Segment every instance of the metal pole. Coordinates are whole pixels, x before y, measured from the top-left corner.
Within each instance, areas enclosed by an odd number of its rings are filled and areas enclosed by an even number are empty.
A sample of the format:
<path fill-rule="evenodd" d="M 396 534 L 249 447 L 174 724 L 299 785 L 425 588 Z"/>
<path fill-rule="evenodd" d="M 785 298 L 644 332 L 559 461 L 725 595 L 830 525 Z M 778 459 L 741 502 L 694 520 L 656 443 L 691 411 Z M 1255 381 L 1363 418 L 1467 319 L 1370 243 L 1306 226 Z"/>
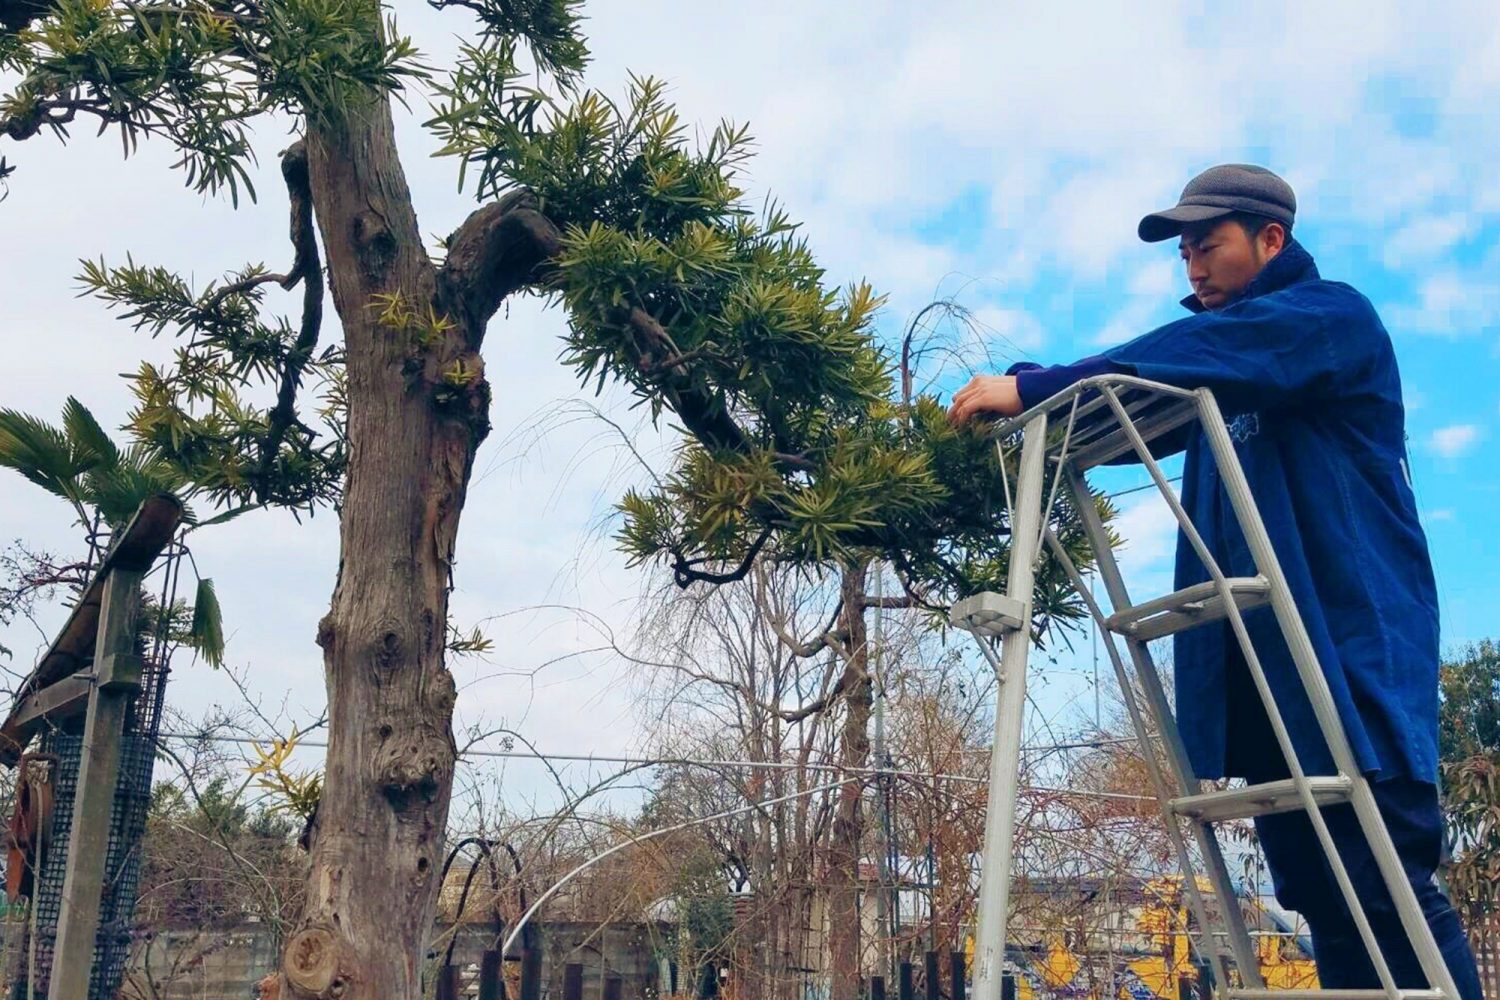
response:
<path fill-rule="evenodd" d="M 875 598 L 871 636 L 870 660 L 874 691 L 873 722 L 873 748 L 877 773 L 875 785 L 877 797 L 877 871 L 878 885 L 876 894 L 877 952 L 877 968 L 882 976 L 888 974 L 891 957 L 890 911 L 887 888 L 891 883 L 889 861 L 890 847 L 888 834 L 890 826 L 888 787 L 888 776 L 883 772 L 887 762 L 885 740 L 885 680 L 883 670 L 883 618 L 881 604 L 883 596 L 883 566 L 876 562 L 873 589 Z"/>
<path fill-rule="evenodd" d="M 1004 956 L 1021 738 L 1025 703 L 1025 672 L 1029 643 L 1036 549 L 1041 535 L 1041 508 L 1044 483 L 1047 417 L 1040 413 L 1025 426 L 1014 507 L 1011 511 L 1008 596 L 1023 603 L 1022 629 L 1005 636 L 1000 660 L 998 693 L 986 815 L 974 959 L 974 1000 L 1000 1000 L 1000 974 Z"/>
<path fill-rule="evenodd" d="M 927 951 L 924 955 L 925 1000 L 940 1000 L 939 959 L 938 951 Z"/>

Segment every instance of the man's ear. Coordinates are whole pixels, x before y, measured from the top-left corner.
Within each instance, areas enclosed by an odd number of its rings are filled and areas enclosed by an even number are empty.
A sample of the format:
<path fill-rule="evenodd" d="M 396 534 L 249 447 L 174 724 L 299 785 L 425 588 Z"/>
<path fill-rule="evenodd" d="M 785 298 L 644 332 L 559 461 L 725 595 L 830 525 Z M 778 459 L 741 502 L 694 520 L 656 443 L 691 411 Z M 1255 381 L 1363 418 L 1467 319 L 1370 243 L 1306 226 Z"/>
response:
<path fill-rule="evenodd" d="M 1257 238 L 1260 243 L 1263 257 L 1268 260 L 1278 254 L 1285 246 L 1287 239 L 1287 232 L 1284 226 L 1278 222 L 1272 222 L 1264 226 Z"/>

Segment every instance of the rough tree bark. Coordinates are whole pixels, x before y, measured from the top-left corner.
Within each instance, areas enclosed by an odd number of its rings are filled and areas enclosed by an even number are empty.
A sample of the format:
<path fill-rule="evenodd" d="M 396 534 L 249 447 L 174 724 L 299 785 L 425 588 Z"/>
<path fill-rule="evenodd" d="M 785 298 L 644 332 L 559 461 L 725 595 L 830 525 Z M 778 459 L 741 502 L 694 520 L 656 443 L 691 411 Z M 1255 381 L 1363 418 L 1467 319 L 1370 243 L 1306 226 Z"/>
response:
<path fill-rule="evenodd" d="M 456 687 L 444 663 L 444 642 L 456 538 L 475 451 L 488 430 L 489 390 L 478 351 L 490 315 L 556 248 L 556 234 L 520 194 L 476 211 L 452 239 L 448 261 L 440 268 L 427 257 L 396 147 L 388 100 L 374 98 L 336 118 L 309 118 L 306 143 L 312 196 L 347 352 L 349 465 L 340 520 L 341 562 L 331 608 L 320 624 L 329 711 L 329 741 L 323 794 L 313 828 L 306 908 L 283 953 L 284 997 L 354 1000 L 414 1000 L 421 996 L 421 969 L 436 896 L 455 759 L 451 722 Z"/>
<path fill-rule="evenodd" d="M 859 864 L 861 855 L 863 781 L 851 781 L 840 788 L 829 844 L 828 913 L 832 1000 L 859 1000 L 861 995 L 860 968 Z M 869 672 L 866 621 L 865 564 L 844 567 L 840 584 L 848 682 L 843 691 L 844 710 L 839 759 L 846 778 L 849 772 L 868 767 L 870 750 L 869 727 L 874 695 Z"/>

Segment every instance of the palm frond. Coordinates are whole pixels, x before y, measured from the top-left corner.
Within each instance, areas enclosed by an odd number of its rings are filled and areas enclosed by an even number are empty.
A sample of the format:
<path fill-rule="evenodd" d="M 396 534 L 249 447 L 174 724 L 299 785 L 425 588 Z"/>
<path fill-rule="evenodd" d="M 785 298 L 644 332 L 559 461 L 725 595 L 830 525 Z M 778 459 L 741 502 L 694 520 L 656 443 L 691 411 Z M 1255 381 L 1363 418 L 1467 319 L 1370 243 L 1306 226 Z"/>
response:
<path fill-rule="evenodd" d="M 208 663 L 216 668 L 222 667 L 224 659 L 224 641 L 222 616 L 213 581 L 207 577 L 198 581 L 195 595 L 192 620 L 189 631 L 189 642 Z"/>
<path fill-rule="evenodd" d="M 0 410 L 0 465 L 12 469 L 42 488 L 76 505 L 85 502 L 85 494 L 79 477 L 93 464 L 93 460 L 84 460 L 72 446 L 67 432 L 42 420 L 14 410 Z"/>
<path fill-rule="evenodd" d="M 69 396 L 63 408 L 63 425 L 70 445 L 76 456 L 94 455 L 102 466 L 112 466 L 118 464 L 120 457 L 118 448 L 101 426 L 90 410 L 75 397 Z"/>

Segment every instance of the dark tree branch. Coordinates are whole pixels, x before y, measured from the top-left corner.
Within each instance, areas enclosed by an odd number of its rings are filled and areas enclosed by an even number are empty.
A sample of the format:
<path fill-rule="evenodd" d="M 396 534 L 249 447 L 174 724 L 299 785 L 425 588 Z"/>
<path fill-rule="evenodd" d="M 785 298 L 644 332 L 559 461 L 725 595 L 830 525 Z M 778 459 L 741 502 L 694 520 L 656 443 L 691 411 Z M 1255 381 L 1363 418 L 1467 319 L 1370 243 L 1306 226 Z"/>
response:
<path fill-rule="evenodd" d="M 912 570 L 908 561 L 900 552 L 894 552 L 889 554 L 896 571 L 895 575 L 910 603 L 908 606 L 938 612 L 943 612 L 947 609 L 932 603 L 914 588 L 912 581 Z"/>
<path fill-rule="evenodd" d="M 448 254 L 439 276 L 447 300 L 462 311 L 472 337 L 482 339 L 484 327 L 508 296 L 547 279 L 547 263 L 561 251 L 562 233 L 539 209 L 533 193 L 519 189 L 476 211 L 447 239 Z M 705 347 L 683 352 L 662 324 L 641 307 L 622 309 L 611 319 L 630 333 L 636 349 L 635 365 L 640 375 L 653 383 L 680 421 L 705 447 L 745 453 L 754 448 L 752 437 L 731 417 L 723 399 L 694 383 L 681 369 L 711 352 Z M 805 468 L 812 464 L 806 457 L 782 450 L 775 455 L 779 463 Z"/>
<path fill-rule="evenodd" d="M 742 579 L 748 574 L 761 550 L 769 539 L 773 530 L 767 526 L 750 546 L 741 562 L 734 570 L 724 573 L 715 573 L 694 569 L 694 563 L 688 560 L 679 552 L 673 552 L 675 562 L 673 567 L 674 581 L 679 588 L 686 589 L 692 582 L 706 582 L 716 584 L 732 583 Z"/>
<path fill-rule="evenodd" d="M 825 710 L 842 695 L 854 678 L 855 671 L 847 667 L 827 694 L 794 710 L 775 709 L 775 714 L 783 721 L 789 724 L 794 724 Z"/>
<path fill-rule="evenodd" d="M 299 140 L 282 157 L 282 172 L 289 192 L 290 234 L 295 250 L 292 271 L 281 280 L 282 287 L 290 289 L 300 280 L 304 289 L 302 320 L 298 335 L 281 374 L 276 403 L 269 416 L 267 432 L 260 442 L 255 480 L 258 499 L 266 502 L 276 458 L 287 431 L 297 423 L 296 400 L 302 376 L 318 342 L 323 311 L 324 283 L 316 233 L 305 143 Z"/>
<path fill-rule="evenodd" d="M 273 283 L 279 284 L 284 288 L 291 288 L 295 283 L 295 269 L 291 274 L 269 273 L 260 273 L 226 285 L 216 291 L 208 300 L 205 306 L 206 311 L 216 311 L 228 297 L 235 295 L 240 295 L 266 284 Z"/>
<path fill-rule="evenodd" d="M 35 21 L 49 13 L 53 5 L 52 0 L 0 0 L 0 27 L 11 32 L 18 32 L 27 28 Z"/>
<path fill-rule="evenodd" d="M 836 628 L 845 608 L 845 598 L 841 595 L 826 626 L 818 633 L 816 638 L 805 642 L 796 638 L 788 632 L 782 619 L 776 615 L 771 607 L 758 601 L 758 607 L 764 620 L 770 624 L 778 639 L 786 648 L 799 658 L 810 658 L 825 648 L 840 651 L 839 643 L 846 638 L 847 630 L 841 631 Z"/>

